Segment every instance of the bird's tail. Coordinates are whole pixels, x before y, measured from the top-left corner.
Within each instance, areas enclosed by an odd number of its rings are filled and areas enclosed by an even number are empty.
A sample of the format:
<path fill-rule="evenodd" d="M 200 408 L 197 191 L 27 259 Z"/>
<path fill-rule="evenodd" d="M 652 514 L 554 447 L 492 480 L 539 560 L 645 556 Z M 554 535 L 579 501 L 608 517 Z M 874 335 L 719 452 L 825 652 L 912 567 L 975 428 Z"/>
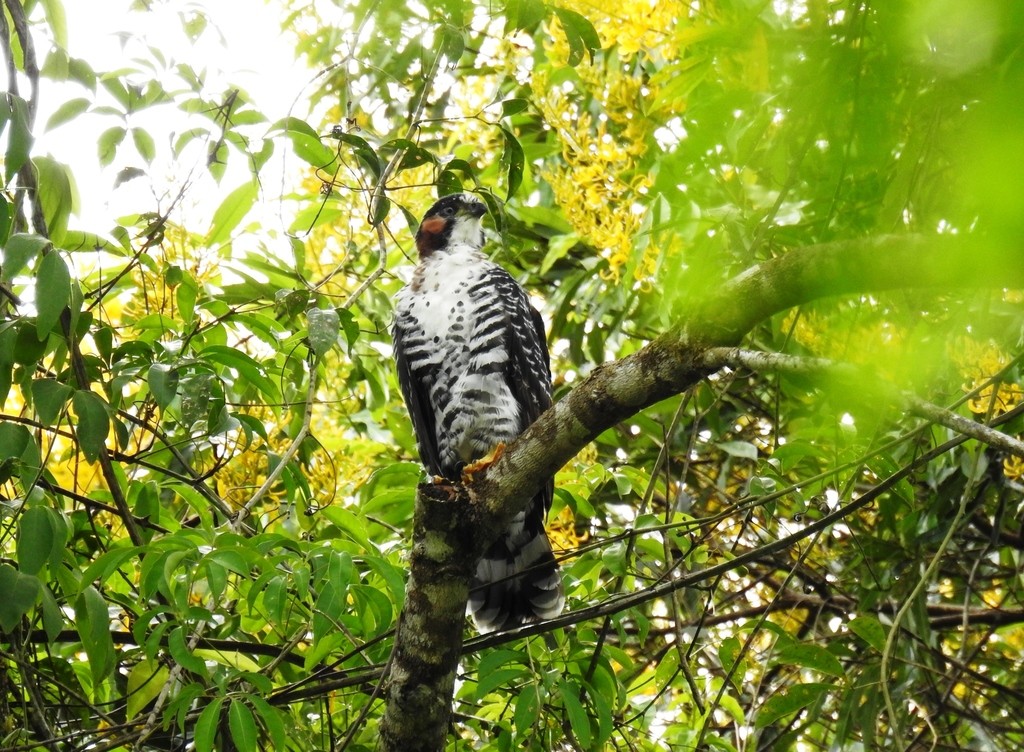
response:
<path fill-rule="evenodd" d="M 514 628 L 529 622 L 552 618 L 560 614 L 564 605 L 564 591 L 558 565 L 543 527 L 543 510 L 540 515 L 530 514 L 529 510 L 515 517 L 506 533 L 491 546 L 479 562 L 472 586 L 468 608 L 479 631 L 488 632 Z M 544 504 L 539 498 L 533 503 Z"/>

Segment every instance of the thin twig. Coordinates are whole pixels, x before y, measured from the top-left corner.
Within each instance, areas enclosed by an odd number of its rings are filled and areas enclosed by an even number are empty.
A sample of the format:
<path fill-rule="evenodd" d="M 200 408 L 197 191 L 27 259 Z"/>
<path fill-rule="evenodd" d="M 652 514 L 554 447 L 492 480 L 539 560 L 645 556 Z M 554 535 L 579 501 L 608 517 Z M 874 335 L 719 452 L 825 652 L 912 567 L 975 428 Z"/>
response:
<path fill-rule="evenodd" d="M 156 730 L 159 719 L 158 717 L 171 696 L 171 692 L 178 688 L 181 675 L 186 670 L 182 664 L 174 662 L 156 700 L 149 712 L 139 734 L 137 742 L 138 748 L 142 748 L 142 743 Z M 203 639 L 203 635 L 210 622 L 200 621 L 196 626 L 188 642 L 187 649 L 189 653 L 193 652 Z M 213 612 L 219 604 L 214 604 L 214 608 L 209 609 Z"/>
<path fill-rule="evenodd" d="M 793 564 L 769 605 L 758 618 L 753 628 L 749 630 L 747 636 L 722 680 L 721 685 L 710 706 L 712 712 L 719 707 L 725 693 L 731 685 L 733 677 L 752 647 L 754 640 L 760 635 L 762 625 L 768 617 L 772 603 L 780 600 L 788 585 L 810 553 L 816 546 L 825 528 L 821 528 L 815 533 L 814 537 L 799 555 L 797 559 Z M 703 721 L 694 748 L 703 749 L 703 743 L 714 717 L 714 712 L 702 713 Z"/>
<path fill-rule="evenodd" d="M 377 265 L 374 270 L 351 294 L 341 307 L 348 308 L 386 271 L 387 251 L 386 237 L 382 222 L 375 225 L 378 241 Z M 420 119 L 433 83 L 439 69 L 442 56 L 440 48 L 434 58 L 425 78 L 422 94 L 410 117 L 410 123 L 405 136 L 405 141 L 411 141 L 419 127 Z M 369 214 L 371 220 L 378 215 L 380 201 L 385 200 L 386 183 L 405 155 L 407 149 L 403 147 L 394 153 L 379 178 L 370 197 Z"/>
<path fill-rule="evenodd" d="M 982 456 L 979 452 L 973 459 L 972 468 L 962 493 L 956 514 L 949 524 L 946 533 L 926 568 L 894 617 L 882 651 L 880 670 L 880 682 L 884 700 L 889 719 L 889 730 L 896 748 L 901 752 L 906 749 L 900 722 L 890 690 L 891 676 L 890 664 L 894 654 L 896 642 L 901 630 L 901 623 L 911 608 L 916 606 L 918 599 L 931 580 L 955 534 L 964 520 L 969 502 L 974 497 L 974 490 L 979 480 L 979 470 Z M 990 399 L 988 411 L 991 415 L 998 392 L 993 390 Z M 924 721 L 930 726 L 929 720 L 925 716 Z"/>
<path fill-rule="evenodd" d="M 253 508 L 262 501 L 299 450 L 303 442 L 309 435 L 315 401 L 317 385 L 317 362 L 313 362 L 309 370 L 309 383 L 307 392 L 302 424 L 296 435 L 275 466 L 271 469 L 262 485 L 238 511 L 229 524 L 234 532 L 241 532 L 245 520 L 250 514 Z"/>
<path fill-rule="evenodd" d="M 365 702 L 358 715 L 352 722 L 344 738 L 338 746 L 338 750 L 345 750 L 353 740 L 355 735 L 365 722 L 372 708 L 373 704 L 382 693 L 394 659 L 395 651 L 391 652 L 380 673 L 380 677 L 376 683 L 372 692 Z"/>

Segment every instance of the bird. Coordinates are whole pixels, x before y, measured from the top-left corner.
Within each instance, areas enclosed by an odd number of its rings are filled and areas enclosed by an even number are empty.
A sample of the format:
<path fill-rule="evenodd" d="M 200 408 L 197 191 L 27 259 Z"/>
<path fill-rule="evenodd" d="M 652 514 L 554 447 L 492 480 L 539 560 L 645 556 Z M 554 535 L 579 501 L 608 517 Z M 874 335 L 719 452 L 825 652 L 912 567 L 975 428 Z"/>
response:
<path fill-rule="evenodd" d="M 462 473 L 515 439 L 551 405 L 551 374 L 544 322 L 524 289 L 505 269 L 485 256 L 482 223 L 487 207 L 470 192 L 443 196 L 425 213 L 414 238 L 419 258 L 409 283 L 396 294 L 392 337 L 399 384 L 414 427 L 420 459 L 431 476 L 453 482 L 462 480 Z M 563 584 L 544 526 L 555 488 L 550 477 L 525 509 L 516 515 L 499 539 L 485 551 L 475 570 L 467 608 L 479 632 L 501 631 L 559 615 L 565 603 Z"/>

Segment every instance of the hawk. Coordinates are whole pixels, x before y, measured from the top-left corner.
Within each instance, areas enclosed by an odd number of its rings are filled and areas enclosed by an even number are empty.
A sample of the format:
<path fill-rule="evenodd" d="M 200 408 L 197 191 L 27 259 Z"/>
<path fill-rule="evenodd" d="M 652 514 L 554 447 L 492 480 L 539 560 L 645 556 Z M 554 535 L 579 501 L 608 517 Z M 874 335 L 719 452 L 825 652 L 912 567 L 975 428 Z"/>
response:
<path fill-rule="evenodd" d="M 551 403 L 551 374 L 543 321 L 525 291 L 507 271 L 484 256 L 481 222 L 487 210 L 472 194 L 453 194 L 440 199 L 425 213 L 415 238 L 420 259 L 409 284 L 396 294 L 393 345 L 401 389 L 412 420 L 421 460 L 430 474 L 458 482 L 464 468 L 520 435 Z M 485 633 L 559 615 L 564 604 L 562 581 L 543 524 L 553 496 L 553 479 L 549 479 L 523 512 L 519 512 L 503 535 L 488 549 L 477 566 L 468 607 L 479 630 Z"/>

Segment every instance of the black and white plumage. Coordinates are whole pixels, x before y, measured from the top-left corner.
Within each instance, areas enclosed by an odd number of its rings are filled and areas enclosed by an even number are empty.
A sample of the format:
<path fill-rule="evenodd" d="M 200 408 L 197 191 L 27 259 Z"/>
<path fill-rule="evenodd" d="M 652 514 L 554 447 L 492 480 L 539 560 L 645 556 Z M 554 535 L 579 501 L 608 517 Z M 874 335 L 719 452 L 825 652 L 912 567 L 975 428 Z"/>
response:
<path fill-rule="evenodd" d="M 400 385 L 413 423 L 422 462 L 431 474 L 457 482 L 467 465 L 488 455 L 501 443 L 511 442 L 551 404 L 551 376 L 543 321 L 516 280 L 481 252 L 484 241 L 481 221 L 487 209 L 470 193 L 444 196 L 425 214 L 415 238 L 420 258 L 410 283 L 397 294 L 393 344 Z M 543 524 L 553 496 L 553 479 L 549 481 L 479 562 L 468 607 L 480 631 L 504 629 L 560 614 L 564 603 L 562 583 Z"/>

